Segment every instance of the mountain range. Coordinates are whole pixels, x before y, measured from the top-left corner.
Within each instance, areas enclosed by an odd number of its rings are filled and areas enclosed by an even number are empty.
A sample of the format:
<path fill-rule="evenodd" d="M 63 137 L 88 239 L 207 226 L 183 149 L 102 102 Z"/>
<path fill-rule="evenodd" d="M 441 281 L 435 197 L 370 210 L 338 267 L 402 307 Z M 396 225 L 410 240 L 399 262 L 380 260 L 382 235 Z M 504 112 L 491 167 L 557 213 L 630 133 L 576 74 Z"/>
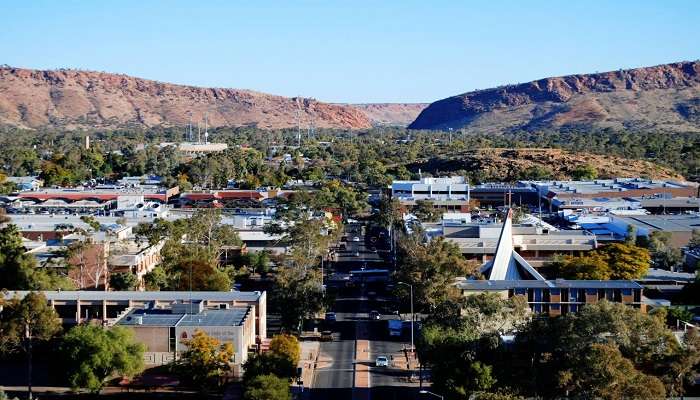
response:
<path fill-rule="evenodd" d="M 498 133 L 516 130 L 558 129 L 575 127 L 650 130 L 673 132 L 700 132 L 700 61 L 695 61 L 600 73 L 547 78 L 525 83 L 469 92 L 436 101 L 423 110 L 409 128 L 414 129 L 459 129 L 470 131 Z"/>
<path fill-rule="evenodd" d="M 278 96 L 249 90 L 199 87 L 166 83 L 118 74 L 77 70 L 38 70 L 0 66 L 0 125 L 31 129 L 49 128 L 64 129 L 109 129 L 133 127 L 178 126 L 204 121 L 205 116 L 210 127 L 227 126 L 233 127 L 246 126 L 269 129 L 308 127 L 360 130 L 379 125 L 407 126 L 412 129 L 453 129 L 496 134 L 516 130 L 595 128 L 654 130 L 666 132 L 700 132 L 700 60 L 600 73 L 545 78 L 531 82 L 463 93 L 428 104 L 418 103 L 330 104 L 307 98 Z"/>

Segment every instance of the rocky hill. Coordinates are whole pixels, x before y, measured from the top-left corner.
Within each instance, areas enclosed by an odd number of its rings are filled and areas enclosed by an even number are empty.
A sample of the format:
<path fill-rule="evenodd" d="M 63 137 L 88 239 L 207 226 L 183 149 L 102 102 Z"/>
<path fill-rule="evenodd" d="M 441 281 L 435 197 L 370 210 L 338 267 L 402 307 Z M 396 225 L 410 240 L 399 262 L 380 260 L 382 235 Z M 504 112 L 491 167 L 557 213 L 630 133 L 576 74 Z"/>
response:
<path fill-rule="evenodd" d="M 514 181 L 520 179 L 522 173 L 532 167 L 539 167 L 551 173 L 551 178 L 559 180 L 570 179 L 572 171 L 582 165 L 588 164 L 595 167 L 600 178 L 631 177 L 641 177 L 655 179 L 663 179 L 686 180 L 683 176 L 670 169 L 648 161 L 627 159 L 621 157 L 577 152 L 575 153 L 558 149 L 519 148 L 515 149 L 499 148 L 483 148 L 463 153 L 438 157 L 426 160 L 407 166 L 412 171 L 422 171 L 437 175 L 463 170 L 468 171 L 479 171 L 483 178 L 487 180 L 504 181 Z"/>
<path fill-rule="evenodd" d="M 464 129 L 474 131 L 498 133 L 516 129 L 533 130 L 547 128 L 559 129 L 563 127 L 577 126 L 603 128 L 653 129 L 671 132 L 700 132 L 700 61 L 675 63 L 650 67 L 601 73 L 548 78 L 521 84 L 470 92 L 440 100 L 429 105 L 408 128 L 415 129 Z"/>
<path fill-rule="evenodd" d="M 116 128 L 134 126 L 142 127 L 187 125 L 191 115 L 193 120 L 201 121 L 207 112 L 210 126 L 255 126 L 266 129 L 277 129 L 297 126 L 297 111 L 301 108 L 301 126 L 308 126 L 313 120 L 313 125 L 320 128 L 362 129 L 371 127 L 371 122 L 364 113 L 350 106 L 323 103 L 309 98 L 289 98 L 245 90 L 195 87 L 164 83 L 117 74 L 71 70 L 35 70 L 6 67 L 0 67 L 0 124 L 25 128 L 57 127 L 67 129 Z"/>
<path fill-rule="evenodd" d="M 352 106 L 360 110 L 369 118 L 373 125 L 378 126 L 396 126 L 405 127 L 415 120 L 418 115 L 429 105 L 425 103 L 368 103 L 366 104 L 352 104 Z"/>

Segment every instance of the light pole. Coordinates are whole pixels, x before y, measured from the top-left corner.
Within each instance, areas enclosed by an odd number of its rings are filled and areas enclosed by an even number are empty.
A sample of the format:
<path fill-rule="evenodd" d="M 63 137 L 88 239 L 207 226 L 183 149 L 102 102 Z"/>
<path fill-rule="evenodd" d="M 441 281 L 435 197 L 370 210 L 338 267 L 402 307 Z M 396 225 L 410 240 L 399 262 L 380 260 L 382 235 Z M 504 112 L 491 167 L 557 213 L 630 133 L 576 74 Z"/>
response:
<path fill-rule="evenodd" d="M 440 398 L 442 400 L 444 400 L 444 396 L 438 394 L 425 390 L 420 390 L 419 393 L 422 394 L 427 394 Z"/>
<path fill-rule="evenodd" d="M 415 352 L 414 341 L 414 322 L 415 316 L 414 318 L 413 297 L 413 286 L 410 284 L 403 282 L 398 282 L 399 285 L 404 285 L 409 286 L 410 290 L 410 298 L 411 320 L 411 348 L 412 352 Z"/>

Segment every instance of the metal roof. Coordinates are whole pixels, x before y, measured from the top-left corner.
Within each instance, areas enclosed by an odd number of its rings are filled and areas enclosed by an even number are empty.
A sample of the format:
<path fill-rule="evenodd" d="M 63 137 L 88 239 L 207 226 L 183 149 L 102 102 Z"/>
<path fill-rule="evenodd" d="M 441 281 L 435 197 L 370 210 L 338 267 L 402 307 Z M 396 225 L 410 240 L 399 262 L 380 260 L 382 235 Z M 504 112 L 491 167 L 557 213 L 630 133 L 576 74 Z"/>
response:
<path fill-rule="evenodd" d="M 205 310 L 196 314 L 174 313 L 168 309 L 136 309 L 131 311 L 121 319 L 119 320 L 118 325 L 133 326 L 157 326 L 164 327 L 187 326 L 241 326 L 250 312 L 250 307 L 235 307 L 235 308 L 224 310 Z"/>
<path fill-rule="evenodd" d="M 533 288 L 556 289 L 563 289 L 567 288 L 578 289 L 640 289 L 643 287 L 634 281 L 622 280 L 603 281 L 601 280 L 549 280 L 545 281 L 531 280 L 512 280 L 508 281 L 502 280 L 497 281 L 491 280 L 466 280 L 460 281 L 456 284 L 459 289 L 466 290 L 504 290 L 520 288 L 527 289 Z"/>
<path fill-rule="evenodd" d="M 203 301 L 203 300 L 224 302 L 229 301 L 240 301 L 251 302 L 258 301 L 264 292 L 249 292 L 231 291 L 227 292 L 217 291 L 195 291 L 191 292 L 187 291 L 42 291 L 48 300 L 58 300 L 65 301 L 70 300 L 99 301 L 103 300 L 112 301 L 173 301 L 184 300 Z M 12 298 L 16 296 L 23 298 L 30 291 L 9 291 L 7 295 L 0 292 L 0 297 Z"/>

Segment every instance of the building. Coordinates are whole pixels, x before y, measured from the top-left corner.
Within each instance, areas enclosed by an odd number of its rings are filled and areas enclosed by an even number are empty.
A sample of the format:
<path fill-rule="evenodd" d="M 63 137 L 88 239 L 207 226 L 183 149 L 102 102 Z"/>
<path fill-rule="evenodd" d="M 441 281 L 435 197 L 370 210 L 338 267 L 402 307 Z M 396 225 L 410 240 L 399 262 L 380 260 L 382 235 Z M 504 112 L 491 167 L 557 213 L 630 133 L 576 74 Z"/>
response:
<path fill-rule="evenodd" d="M 42 291 L 48 302 L 56 311 L 64 325 L 72 325 L 93 321 L 98 321 L 108 326 L 113 325 L 134 309 L 163 309 L 179 303 L 201 303 L 202 310 L 210 310 L 229 309 L 243 307 L 252 307 L 250 315 L 254 317 L 255 335 L 263 339 L 267 337 L 266 316 L 266 291 L 247 292 L 231 291 L 227 292 L 199 291 L 190 292 L 184 291 Z M 22 298 L 27 295 L 29 291 L 0 292 L 0 299 Z"/>
<path fill-rule="evenodd" d="M 161 308 L 132 309 L 116 321 L 115 325 L 125 327 L 132 330 L 137 341 L 142 343 L 147 347 L 144 356 L 146 364 L 155 365 L 166 364 L 178 358 L 181 353 L 187 350 L 187 341 L 192 338 L 197 331 L 202 331 L 224 344 L 231 344 L 234 350 L 233 358 L 231 362 L 235 376 L 242 376 L 242 365 L 247 359 L 250 350 L 254 350 L 256 345 L 256 335 L 254 309 L 252 305 L 232 307 L 223 306 L 217 309 L 209 309 L 204 307 L 204 301 L 184 302 L 171 304 Z"/>
<path fill-rule="evenodd" d="M 425 178 L 415 181 L 393 181 L 391 187 L 391 196 L 399 201 L 405 208 L 410 209 L 414 207 L 418 201 L 430 201 L 433 205 L 433 207 L 449 211 L 456 211 L 465 212 L 469 211 L 470 190 L 469 184 L 464 177 L 458 176 L 453 177 L 431 178 L 433 177 Z"/>
<path fill-rule="evenodd" d="M 530 185 L 520 182 L 515 184 L 505 183 L 487 183 L 481 184 L 471 187 L 470 194 L 470 198 L 481 206 L 505 206 L 510 204 L 515 205 L 527 205 L 538 206 L 540 198 L 536 189 Z"/>
<path fill-rule="evenodd" d="M 43 187 L 44 181 L 35 176 L 22 176 L 20 177 L 6 177 L 6 181 L 9 182 L 14 183 L 18 191 L 34 191 L 39 189 Z"/>
<path fill-rule="evenodd" d="M 544 262 L 556 254 L 578 255 L 597 248 L 598 244 L 596 236 L 588 232 L 579 230 L 559 230 L 533 217 L 533 221 L 523 221 L 523 223 L 512 226 L 512 240 L 514 248 L 531 263 L 535 264 Z M 465 258 L 485 262 L 491 259 L 496 253 L 503 225 L 492 222 L 456 223 L 450 220 L 446 222 L 443 218 L 442 234 L 447 240 L 457 245 Z"/>
<path fill-rule="evenodd" d="M 524 181 L 520 183 L 532 185 L 543 199 L 550 202 L 552 208 L 556 208 L 556 202 L 564 203 L 579 199 L 649 197 L 698 197 L 698 186 L 687 182 L 678 182 L 667 180 L 651 180 L 639 178 L 617 178 L 615 179 L 603 179 L 588 181 Z"/>
<path fill-rule="evenodd" d="M 501 229 L 494 258 L 483 265 L 481 272 L 487 280 L 472 280 L 462 279 L 457 281 L 456 285 L 465 296 L 483 293 L 496 293 L 505 298 L 520 295 L 526 296 L 528 304 L 533 312 L 553 316 L 578 311 L 584 304 L 591 304 L 603 299 L 610 301 L 623 303 L 638 308 L 643 308 L 642 293 L 642 286 L 635 282 L 621 280 L 611 281 L 546 279 L 515 250 L 513 237 L 512 210 L 509 210 Z"/>
<path fill-rule="evenodd" d="M 138 284 L 137 289 L 141 290 L 145 289 L 143 278 L 146 274 L 152 271 L 161 261 L 161 251 L 165 243 L 165 239 L 158 243 L 151 245 L 141 246 L 139 243 L 130 241 L 116 249 L 112 250 L 108 263 L 110 273 L 127 272 L 132 273 L 136 276 Z"/>

